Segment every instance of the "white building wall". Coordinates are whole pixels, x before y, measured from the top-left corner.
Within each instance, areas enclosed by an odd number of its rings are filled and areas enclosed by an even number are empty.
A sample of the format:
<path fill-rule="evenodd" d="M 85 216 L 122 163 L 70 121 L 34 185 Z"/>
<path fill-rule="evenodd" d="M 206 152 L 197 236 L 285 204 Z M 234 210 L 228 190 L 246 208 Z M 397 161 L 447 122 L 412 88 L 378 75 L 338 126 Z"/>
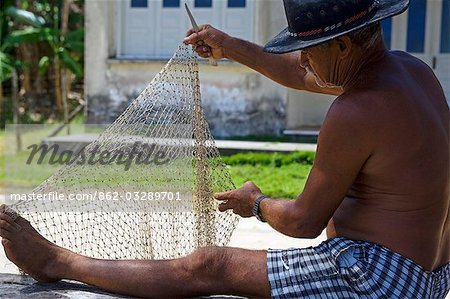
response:
<path fill-rule="evenodd" d="M 168 59 L 130 59 L 118 58 L 121 48 L 118 20 L 121 1 L 105 1 L 87 0 L 86 5 L 86 94 L 88 101 L 88 122 L 93 123 L 108 123 L 115 119 L 144 88 L 166 63 Z M 204 61 L 200 61 L 200 74 L 202 97 L 205 113 L 213 134 L 220 137 L 241 135 L 281 134 L 286 127 L 286 116 L 287 90 L 259 74 L 241 65 L 228 61 L 219 61 L 219 67 L 211 67 Z M 251 39 L 264 43 L 286 26 L 284 15 L 267 14 L 265 18 L 257 17 L 253 18 L 254 30 Z M 255 1 L 253 8 L 254 13 L 274 9 L 280 11 L 282 4 L 275 1 Z"/>
<path fill-rule="evenodd" d="M 113 5 L 112 2 L 89 0 L 85 4 L 85 26 L 86 30 L 85 35 L 85 88 L 87 96 L 101 94 L 107 94 L 105 87 L 107 83 L 107 60 L 109 56 L 109 50 L 111 46 L 110 41 L 114 28 L 111 28 L 111 12 L 107 5 Z"/>
<path fill-rule="evenodd" d="M 213 132 L 217 136 L 264 134 L 280 134 L 284 129 L 319 128 L 334 97 L 293 90 L 282 87 L 247 68 L 238 64 L 226 61 L 219 63 L 219 67 L 212 67 L 203 63 L 200 67 L 200 74 L 205 112 Z M 97 123 L 110 123 L 150 81 L 163 66 L 167 59 L 161 60 L 124 60 L 118 59 L 123 52 L 121 38 L 123 38 L 119 7 L 124 0 L 109 1 L 86 0 L 86 72 L 85 81 L 89 121 Z M 258 1 L 253 3 L 252 31 L 252 40 L 259 44 L 264 44 L 285 27 L 286 23 L 282 1 Z M 434 56 L 437 62 L 435 70 L 449 98 L 450 86 L 450 55 L 446 53 L 438 53 L 436 42 L 440 33 L 429 26 L 433 22 L 439 25 L 441 11 L 440 6 L 441 0 L 429 0 L 428 6 L 426 54 L 418 56 L 431 65 Z M 391 48 L 405 50 L 407 23 L 407 13 L 393 18 L 391 37 Z M 200 11 L 194 9 L 194 15 Z"/>

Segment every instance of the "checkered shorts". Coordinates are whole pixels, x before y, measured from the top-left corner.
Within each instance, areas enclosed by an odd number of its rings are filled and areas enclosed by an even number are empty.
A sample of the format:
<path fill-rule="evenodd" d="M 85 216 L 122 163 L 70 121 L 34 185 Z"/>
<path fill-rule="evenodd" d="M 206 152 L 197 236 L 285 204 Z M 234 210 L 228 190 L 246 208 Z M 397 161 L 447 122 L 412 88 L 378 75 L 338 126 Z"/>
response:
<path fill-rule="evenodd" d="M 402 298 L 444 298 L 450 289 L 450 263 L 444 265 L 432 272 L 426 271 L 412 261 L 384 247 L 368 242 L 351 240 L 343 238 L 332 238 L 315 247 L 300 249 L 274 250 L 270 249 L 267 254 L 268 277 L 273 298 Z"/>

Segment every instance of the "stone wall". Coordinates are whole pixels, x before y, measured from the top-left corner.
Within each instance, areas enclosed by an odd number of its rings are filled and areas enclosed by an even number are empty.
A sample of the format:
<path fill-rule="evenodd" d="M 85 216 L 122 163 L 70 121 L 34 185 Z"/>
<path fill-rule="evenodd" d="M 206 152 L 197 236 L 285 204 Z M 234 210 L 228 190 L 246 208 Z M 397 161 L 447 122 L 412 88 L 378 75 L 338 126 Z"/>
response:
<path fill-rule="evenodd" d="M 281 134 L 286 125 L 286 106 L 287 90 L 251 70 L 231 62 L 220 62 L 220 67 L 212 67 L 203 63 L 200 66 L 200 74 L 202 101 L 207 121 L 214 136 L 219 137 L 272 134 L 276 135 Z M 111 123 L 140 93 L 165 64 L 161 62 L 142 62 L 110 59 L 107 64 L 107 80 L 101 91 L 94 94 L 88 94 L 88 123 Z"/>
<path fill-rule="evenodd" d="M 228 61 L 219 62 L 219 67 L 212 67 L 204 63 L 200 67 L 200 73 L 202 97 L 205 114 L 213 134 L 219 137 L 271 134 L 279 136 L 285 128 L 297 126 L 298 120 L 307 119 L 296 117 L 296 111 L 291 111 L 293 106 L 289 101 L 288 89 L 280 86 L 264 77 L 245 67 Z M 88 123 L 111 123 L 145 87 L 164 65 L 166 61 L 148 60 L 122 60 L 116 58 L 117 32 L 117 1 L 86 1 L 86 31 L 85 86 L 88 105 Z M 287 26 L 286 25 L 282 1 L 256 1 L 254 16 L 254 41 L 259 44 L 263 44 Z M 325 111 L 319 111 L 319 123 Z"/>

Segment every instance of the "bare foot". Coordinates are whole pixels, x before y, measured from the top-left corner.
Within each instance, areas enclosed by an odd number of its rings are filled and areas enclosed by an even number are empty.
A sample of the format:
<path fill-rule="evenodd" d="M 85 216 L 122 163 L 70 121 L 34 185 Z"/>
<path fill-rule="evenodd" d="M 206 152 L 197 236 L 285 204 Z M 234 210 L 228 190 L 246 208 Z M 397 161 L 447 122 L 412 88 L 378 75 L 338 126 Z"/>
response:
<path fill-rule="evenodd" d="M 43 282 L 53 282 L 62 279 L 64 271 L 70 258 L 71 252 L 56 245 L 48 241 L 35 230 L 26 219 L 14 214 L 13 210 L 0 206 L 0 235 L 2 238 L 2 242 L 7 258 L 25 272 L 38 281 Z"/>

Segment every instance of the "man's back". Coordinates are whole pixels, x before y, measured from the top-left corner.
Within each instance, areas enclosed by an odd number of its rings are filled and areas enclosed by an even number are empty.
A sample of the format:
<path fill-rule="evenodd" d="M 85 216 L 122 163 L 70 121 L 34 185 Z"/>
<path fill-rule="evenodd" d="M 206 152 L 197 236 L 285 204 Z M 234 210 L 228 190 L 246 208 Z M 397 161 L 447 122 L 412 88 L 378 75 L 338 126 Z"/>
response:
<path fill-rule="evenodd" d="M 343 202 L 336 211 L 328 228 L 329 236 L 342 236 L 352 239 L 368 240 L 385 246 L 411 259 L 428 270 L 432 270 L 450 260 L 449 177 L 449 110 L 441 87 L 431 70 L 423 63 L 408 54 L 400 52 L 391 52 L 385 58 L 371 67 L 371 73 L 363 74 L 354 90 L 345 97 L 361 108 L 368 123 L 372 123 L 373 132 L 367 132 L 374 137 L 375 148 L 361 170 Z"/>

